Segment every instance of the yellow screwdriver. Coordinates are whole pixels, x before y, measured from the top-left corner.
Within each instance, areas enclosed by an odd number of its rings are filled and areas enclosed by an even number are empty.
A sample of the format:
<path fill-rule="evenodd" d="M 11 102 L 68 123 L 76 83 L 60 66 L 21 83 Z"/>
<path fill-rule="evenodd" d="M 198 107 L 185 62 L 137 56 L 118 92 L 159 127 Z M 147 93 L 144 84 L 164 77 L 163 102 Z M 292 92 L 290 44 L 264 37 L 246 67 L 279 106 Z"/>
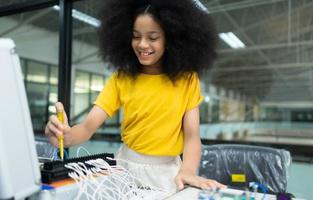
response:
<path fill-rule="evenodd" d="M 64 160 L 64 136 L 62 131 L 62 135 L 58 137 L 59 149 L 60 156 L 61 160 Z M 57 109 L 57 117 L 59 121 L 63 124 L 64 124 L 64 121 L 63 110 L 61 110 Z"/>

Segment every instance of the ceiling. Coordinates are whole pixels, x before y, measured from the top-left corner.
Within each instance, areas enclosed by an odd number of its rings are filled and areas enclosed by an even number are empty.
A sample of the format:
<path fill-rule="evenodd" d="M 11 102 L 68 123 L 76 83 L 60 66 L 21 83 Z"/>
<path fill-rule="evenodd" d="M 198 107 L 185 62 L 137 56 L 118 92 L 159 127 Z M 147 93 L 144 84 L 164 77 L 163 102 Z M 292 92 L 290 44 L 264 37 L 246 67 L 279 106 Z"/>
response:
<path fill-rule="evenodd" d="M 240 1 L 234 0 L 215 0 L 211 1 L 202 1 L 216 20 L 219 32 L 233 32 L 247 47 L 239 49 L 231 49 L 224 41 L 220 40 L 219 57 L 214 70 L 210 73 L 209 80 L 216 85 L 236 91 L 251 97 L 257 97 L 259 101 L 290 102 L 312 102 L 313 98 L 313 37 L 313 1 L 307 0 L 244 0 Z"/>
<path fill-rule="evenodd" d="M 220 40 L 218 51 L 219 57 L 212 70 L 207 74 L 202 77 L 204 81 L 245 96 L 263 102 L 313 102 L 313 0 L 201 0 L 202 4 L 206 6 L 209 12 L 213 17 L 217 25 L 218 32 L 223 33 L 232 32 L 245 44 L 244 48 L 236 49 L 232 48 L 222 40 Z M 34 25 L 51 31 L 58 32 L 58 21 L 57 12 L 52 9 L 44 9 L 44 10 L 17 15 L 11 17 L 23 23 L 30 23 Z M 73 19 L 73 34 L 74 38 L 96 46 L 97 44 L 95 28 L 91 26 Z M 84 0 L 79 2 L 74 2 L 74 8 L 91 16 L 96 16 L 97 4 L 100 0 Z M 78 61 L 82 62 L 89 56 L 84 56 Z M 14 4 L 13 0 L 9 1 Z"/>

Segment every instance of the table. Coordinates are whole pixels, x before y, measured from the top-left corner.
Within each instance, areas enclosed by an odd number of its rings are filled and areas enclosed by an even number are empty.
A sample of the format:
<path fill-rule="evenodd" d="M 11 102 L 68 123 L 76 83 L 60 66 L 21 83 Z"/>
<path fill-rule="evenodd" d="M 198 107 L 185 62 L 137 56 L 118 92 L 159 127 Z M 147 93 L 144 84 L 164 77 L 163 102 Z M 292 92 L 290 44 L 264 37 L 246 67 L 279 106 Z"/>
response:
<path fill-rule="evenodd" d="M 166 200 L 198 200 L 200 189 L 192 187 L 189 187 L 175 194 L 170 197 L 166 198 Z M 237 194 L 238 197 L 245 191 L 233 189 L 221 189 L 220 191 L 224 196 L 228 196 L 228 198 L 225 197 L 221 199 L 223 200 L 227 200 L 236 199 L 234 198 Z M 263 200 L 276 200 L 276 196 L 274 195 L 266 194 Z M 263 198 L 263 194 L 259 193 L 256 193 L 256 195 L 255 199 L 257 200 L 259 199 L 260 200 Z M 251 195 L 254 193 L 250 193 Z"/>
<path fill-rule="evenodd" d="M 70 184 L 55 188 L 56 189 L 43 191 L 29 198 L 31 200 L 69 200 L 74 199 L 77 195 L 79 190 L 76 183 L 72 184 Z M 187 187 L 181 191 L 169 197 L 165 198 L 165 200 L 198 200 L 199 193 L 201 190 L 197 188 L 191 187 Z M 221 189 L 220 191 L 223 196 L 224 197 L 220 200 L 235 200 L 236 194 L 239 198 L 240 197 L 244 191 L 240 190 L 227 188 L 228 189 Z M 255 200 L 276 200 L 276 196 L 274 195 L 266 194 L 263 199 L 263 194 L 260 193 L 256 193 Z M 293 200 L 302 200 L 297 198 Z M 250 195 L 254 194 L 250 192 Z"/>

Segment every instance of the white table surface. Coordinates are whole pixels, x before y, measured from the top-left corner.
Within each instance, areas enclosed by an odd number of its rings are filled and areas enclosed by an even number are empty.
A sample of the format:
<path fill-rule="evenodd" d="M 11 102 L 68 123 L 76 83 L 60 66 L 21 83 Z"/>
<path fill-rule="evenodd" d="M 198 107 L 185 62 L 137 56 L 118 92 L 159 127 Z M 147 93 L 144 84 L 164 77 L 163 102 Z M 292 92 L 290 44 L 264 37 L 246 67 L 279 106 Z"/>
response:
<path fill-rule="evenodd" d="M 193 187 L 189 187 L 177 193 L 166 199 L 167 200 L 198 200 L 198 194 L 199 196 L 200 189 L 198 189 Z M 241 195 L 244 191 L 232 189 L 220 189 L 221 193 L 231 195 Z M 276 200 L 276 196 L 274 195 L 265 194 L 265 196 L 263 200 Z M 259 193 L 257 193 L 255 198 L 256 200 L 260 199 L 261 200 L 263 198 L 263 194 Z"/>

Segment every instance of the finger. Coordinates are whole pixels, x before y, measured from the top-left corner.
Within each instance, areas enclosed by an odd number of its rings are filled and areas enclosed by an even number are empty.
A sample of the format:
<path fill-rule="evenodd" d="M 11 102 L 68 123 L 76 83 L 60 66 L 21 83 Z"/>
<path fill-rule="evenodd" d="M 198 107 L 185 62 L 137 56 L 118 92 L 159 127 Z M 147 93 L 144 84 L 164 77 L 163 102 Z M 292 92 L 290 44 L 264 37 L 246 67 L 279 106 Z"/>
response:
<path fill-rule="evenodd" d="M 57 138 L 55 137 L 49 137 L 49 142 L 55 147 L 59 148 L 59 143 Z"/>
<path fill-rule="evenodd" d="M 205 183 L 207 179 L 201 178 L 203 177 L 195 176 L 193 177 L 188 180 L 188 184 L 192 185 L 196 187 L 201 188 L 201 183 Z"/>
<path fill-rule="evenodd" d="M 204 181 L 200 181 L 198 180 L 197 182 L 193 184 L 195 186 L 202 189 L 208 189 L 212 188 L 209 184 L 209 183 Z"/>
<path fill-rule="evenodd" d="M 197 187 L 201 188 L 202 189 L 213 189 L 213 190 L 217 188 L 215 184 L 213 182 L 209 181 L 200 181 L 197 183 Z"/>
<path fill-rule="evenodd" d="M 227 188 L 227 186 L 218 182 L 216 182 L 218 188 Z"/>
<path fill-rule="evenodd" d="M 62 103 L 60 102 L 56 102 L 58 103 L 55 103 L 56 112 L 64 112 L 64 107 Z"/>
<path fill-rule="evenodd" d="M 212 189 L 213 187 L 207 183 L 205 182 L 200 183 L 197 187 L 203 189 Z"/>
<path fill-rule="evenodd" d="M 51 115 L 49 119 L 49 120 L 51 123 L 51 125 L 55 126 L 57 128 L 61 131 L 63 130 L 64 126 L 63 125 L 58 119 L 56 115 Z"/>
<path fill-rule="evenodd" d="M 216 184 L 214 182 L 210 181 L 211 182 L 206 182 L 206 183 L 210 188 L 215 189 L 217 188 Z"/>
<path fill-rule="evenodd" d="M 45 128 L 45 132 L 44 132 L 47 137 L 48 135 L 48 138 L 51 134 L 50 130 L 49 129 L 50 123 L 52 122 L 49 121 L 46 126 Z"/>
<path fill-rule="evenodd" d="M 206 184 L 211 188 L 226 188 L 226 186 L 214 180 L 209 180 L 205 182 L 207 183 Z"/>
<path fill-rule="evenodd" d="M 214 180 L 208 179 L 201 177 L 198 176 L 195 183 L 194 184 L 195 186 L 200 188 L 205 189 L 215 188 L 213 183 L 212 181 Z"/>
<path fill-rule="evenodd" d="M 211 184 L 215 186 L 214 187 L 218 188 L 222 188 L 226 187 L 226 186 L 220 183 L 215 180 L 210 180 Z"/>
<path fill-rule="evenodd" d="M 56 115 L 52 115 L 52 117 L 51 115 L 49 119 L 50 125 L 48 122 L 48 129 L 49 127 L 51 131 L 52 130 L 51 127 L 56 128 L 54 129 L 58 129 L 58 131 L 56 132 L 55 130 L 54 133 L 55 133 L 60 132 L 58 133 L 62 133 L 64 129 L 64 128 L 63 124 L 59 121 Z"/>
<path fill-rule="evenodd" d="M 51 125 L 51 126 L 48 127 L 50 132 L 54 135 L 52 136 L 59 137 L 63 135 L 61 134 L 63 134 L 61 130 L 56 127 Z"/>
<path fill-rule="evenodd" d="M 177 186 L 178 191 L 179 190 L 182 190 L 184 188 L 184 184 L 182 179 L 180 177 L 176 177 L 175 182 Z"/>
<path fill-rule="evenodd" d="M 49 137 L 58 137 L 62 135 L 62 130 L 54 125 L 51 121 L 49 121 L 46 127 L 46 135 Z"/>
<path fill-rule="evenodd" d="M 60 102 L 58 102 L 55 104 L 56 112 L 60 112 L 63 113 L 63 118 L 64 122 L 63 123 L 67 125 L 68 125 L 68 120 L 66 112 L 65 112 L 63 104 Z"/>

